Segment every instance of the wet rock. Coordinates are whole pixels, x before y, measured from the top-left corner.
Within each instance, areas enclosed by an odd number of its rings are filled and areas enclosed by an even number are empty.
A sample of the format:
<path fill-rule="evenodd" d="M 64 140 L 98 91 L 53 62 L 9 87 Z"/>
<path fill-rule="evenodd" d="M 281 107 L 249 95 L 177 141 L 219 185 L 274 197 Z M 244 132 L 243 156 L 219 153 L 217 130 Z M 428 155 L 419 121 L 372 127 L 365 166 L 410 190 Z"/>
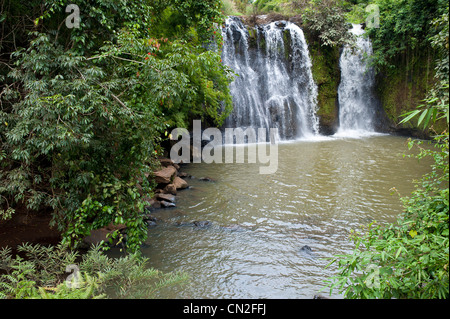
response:
<path fill-rule="evenodd" d="M 173 166 L 167 166 L 169 167 L 164 167 L 164 168 L 158 171 L 154 172 L 155 180 L 158 183 L 167 184 L 171 183 L 173 178 L 177 173 L 177 169 Z"/>
<path fill-rule="evenodd" d="M 192 176 L 190 175 L 185 172 L 178 172 L 178 177 L 182 178 L 186 178 Z"/>
<path fill-rule="evenodd" d="M 330 298 L 320 295 L 314 295 L 313 299 L 330 299 Z"/>
<path fill-rule="evenodd" d="M 276 24 L 275 25 L 280 28 L 282 28 L 286 27 L 286 21 L 278 21 L 274 23 Z"/>
<path fill-rule="evenodd" d="M 153 210 L 161 208 L 161 205 L 159 201 L 153 198 L 151 199 L 147 199 L 148 205 L 144 208 L 147 210 Z"/>
<path fill-rule="evenodd" d="M 173 184 L 176 190 L 181 189 L 189 188 L 188 187 L 188 183 L 180 177 L 176 176 L 173 181 Z"/>
<path fill-rule="evenodd" d="M 301 253 L 305 256 L 311 257 L 315 257 L 315 256 L 312 250 L 308 245 L 304 245 L 304 246 L 300 248 L 300 253 Z"/>
<path fill-rule="evenodd" d="M 175 196 L 171 194 L 167 194 L 159 193 L 154 197 L 162 202 L 163 201 L 174 203 L 175 203 Z"/>
<path fill-rule="evenodd" d="M 211 182 L 215 182 L 214 181 L 212 178 L 208 177 L 201 177 L 197 180 Z"/>
<path fill-rule="evenodd" d="M 193 225 L 200 228 L 206 228 L 212 226 L 212 222 L 208 221 L 195 221 L 194 220 Z"/>
<path fill-rule="evenodd" d="M 156 221 L 152 220 L 146 220 L 146 222 L 148 226 L 148 227 L 152 227 L 157 226 L 157 225 Z"/>
<path fill-rule="evenodd" d="M 161 202 L 160 200 L 161 206 L 161 207 L 166 208 L 172 207 L 176 207 L 176 204 L 172 202 L 167 202 L 169 201 L 162 200 Z"/>
<path fill-rule="evenodd" d="M 233 232 L 242 232 L 247 230 L 247 229 L 239 225 L 235 224 L 231 225 L 223 226 L 219 227 L 223 230 Z"/>
<path fill-rule="evenodd" d="M 174 183 L 170 184 L 166 185 L 166 186 L 163 191 L 165 192 L 163 193 L 175 195 L 177 194 L 177 188 Z M 179 177 L 174 177 L 177 178 Z"/>
<path fill-rule="evenodd" d="M 107 226 L 102 228 L 96 229 L 91 231 L 90 234 L 83 239 L 84 244 L 86 244 L 90 246 L 93 245 L 98 245 L 102 241 L 108 244 L 110 236 L 116 231 L 122 232 L 126 230 L 126 226 L 122 224 L 115 225 L 111 223 Z M 113 242 L 112 246 L 116 246 L 117 242 Z"/>

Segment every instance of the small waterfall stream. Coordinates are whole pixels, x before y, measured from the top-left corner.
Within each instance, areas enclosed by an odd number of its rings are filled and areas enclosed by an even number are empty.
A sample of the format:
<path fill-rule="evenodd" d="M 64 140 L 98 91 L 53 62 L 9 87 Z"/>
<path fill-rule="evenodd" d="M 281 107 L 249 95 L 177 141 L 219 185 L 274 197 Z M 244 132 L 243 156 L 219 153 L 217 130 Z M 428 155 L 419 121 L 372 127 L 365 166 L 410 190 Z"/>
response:
<path fill-rule="evenodd" d="M 345 46 L 340 58 L 341 80 L 338 89 L 339 113 L 339 118 L 340 126 L 336 135 L 343 135 L 356 136 L 369 133 L 374 131 L 374 122 L 376 102 L 375 96 L 373 92 L 375 77 L 373 69 L 369 68 L 363 55 L 372 55 L 372 48 L 370 40 L 362 36 L 364 32 L 360 24 L 353 24 L 353 28 L 349 31 L 357 36 L 355 53 L 349 46 Z"/>
<path fill-rule="evenodd" d="M 233 98 L 234 110 L 225 123 L 225 127 L 255 128 L 278 128 L 279 139 L 286 140 L 301 138 L 318 134 L 318 119 L 316 115 L 317 101 L 317 87 L 313 80 L 308 49 L 302 30 L 294 24 L 286 21 L 278 21 L 248 29 L 238 17 L 229 17 L 222 31 L 224 40 L 223 57 L 223 62 L 234 70 L 238 75 L 230 87 Z"/>

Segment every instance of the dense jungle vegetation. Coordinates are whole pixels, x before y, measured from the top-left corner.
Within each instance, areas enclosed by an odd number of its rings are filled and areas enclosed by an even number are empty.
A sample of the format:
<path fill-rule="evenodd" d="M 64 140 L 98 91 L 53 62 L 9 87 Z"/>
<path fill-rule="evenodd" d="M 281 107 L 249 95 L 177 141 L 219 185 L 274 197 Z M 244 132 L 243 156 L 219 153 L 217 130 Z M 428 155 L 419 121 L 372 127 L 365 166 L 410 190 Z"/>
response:
<path fill-rule="evenodd" d="M 127 251 L 137 253 L 148 232 L 141 215 L 155 185 L 150 175 L 170 130 L 176 127 L 187 127 L 197 117 L 211 125 L 220 126 L 233 108 L 228 86 L 234 72 L 221 63 L 221 27 L 227 14 L 250 16 L 260 14 L 301 15 L 303 29 L 317 43 L 310 45 L 320 52 L 334 52 L 350 41 L 347 31 L 349 22 L 362 23 L 372 17 L 368 5 L 376 5 L 379 10 L 379 27 L 365 28 L 375 50 L 371 62 L 380 77 L 387 81 L 414 76 L 416 67 L 423 67 L 426 77 L 422 86 L 421 102 L 399 110 L 405 116 L 394 119 L 415 127 L 420 126 L 434 137 L 433 150 L 422 148 L 419 157 L 430 156 L 435 160 L 431 173 L 418 182 L 417 191 L 403 199 L 405 210 L 397 225 L 373 225 L 361 233 L 354 232 L 356 247 L 353 255 L 336 257 L 341 273 L 329 284 L 351 298 L 448 298 L 448 240 L 448 48 L 448 2 L 441 0 L 255 0 L 159 0 L 137 1 L 87 0 L 32 0 L 28 1 L 0 0 L 0 222 L 13 218 L 18 210 L 38 211 L 52 216 L 52 225 L 62 232 L 62 247 L 76 248 L 78 242 L 92 230 L 114 223 L 127 225 Z M 3 249 L 1 268 L 10 271 L 0 282 L 1 296 L 16 298 L 55 296 L 37 287 L 45 282 L 60 283 L 56 275 L 39 273 L 39 267 L 33 265 L 39 258 L 31 259 L 28 264 L 10 256 L 10 251 Z M 88 267 L 103 258 L 98 249 L 88 256 L 83 270 L 87 285 L 77 296 L 85 297 L 102 296 L 105 280 L 95 277 Z M 60 258 L 54 273 L 75 257 L 59 248 L 51 252 L 25 245 L 23 251 Z M 111 269 L 133 269 L 132 262 L 142 275 L 144 261 L 131 258 L 116 263 Z M 76 11 L 65 10 L 71 2 L 79 6 L 79 27 L 74 27 L 77 19 L 66 19 Z M 391 107 L 395 98 L 386 92 L 385 103 Z M 71 296 L 69 291 L 57 289 L 57 297 Z M 180 282 L 181 276 L 168 278 L 168 282 Z M 420 147 L 420 142 L 411 141 L 410 147 Z M 149 278 L 161 274 L 147 273 Z"/>

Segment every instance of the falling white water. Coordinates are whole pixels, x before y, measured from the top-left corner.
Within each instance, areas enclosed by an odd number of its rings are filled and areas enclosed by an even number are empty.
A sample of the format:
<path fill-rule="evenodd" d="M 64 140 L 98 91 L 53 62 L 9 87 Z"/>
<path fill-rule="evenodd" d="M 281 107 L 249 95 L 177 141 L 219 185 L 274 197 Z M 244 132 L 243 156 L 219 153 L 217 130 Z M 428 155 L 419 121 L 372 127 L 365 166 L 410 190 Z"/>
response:
<path fill-rule="evenodd" d="M 369 68 L 367 63 L 365 57 L 372 55 L 372 48 L 370 40 L 363 36 L 364 31 L 360 24 L 353 24 L 353 28 L 349 31 L 356 36 L 356 50 L 352 51 L 351 47 L 345 46 L 340 58 L 341 80 L 338 90 L 339 112 L 339 118 L 340 126 L 335 136 L 343 136 L 356 137 L 374 135 L 374 119 L 376 102 L 373 90 L 375 78 L 373 69 Z"/>
<path fill-rule="evenodd" d="M 317 101 L 317 87 L 313 80 L 311 69 L 311 62 L 306 42 L 302 30 L 294 24 L 284 21 L 279 21 L 253 28 L 254 36 L 250 37 L 248 29 L 238 17 L 231 17 L 226 20 L 222 33 L 224 39 L 223 62 L 234 70 L 238 75 L 230 87 L 233 98 L 234 110 L 225 123 L 225 127 L 256 128 L 278 128 L 279 139 L 286 140 L 318 135 L 318 119 L 316 115 Z"/>

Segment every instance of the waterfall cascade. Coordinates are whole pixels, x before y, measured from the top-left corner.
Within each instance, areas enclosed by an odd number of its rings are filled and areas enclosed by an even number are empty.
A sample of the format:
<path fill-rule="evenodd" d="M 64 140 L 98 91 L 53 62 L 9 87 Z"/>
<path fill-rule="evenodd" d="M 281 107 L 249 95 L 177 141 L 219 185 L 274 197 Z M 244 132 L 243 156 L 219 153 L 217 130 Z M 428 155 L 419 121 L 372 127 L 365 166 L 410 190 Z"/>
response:
<path fill-rule="evenodd" d="M 340 123 L 337 135 L 359 135 L 374 132 L 374 123 L 376 100 L 373 90 L 375 81 L 374 71 L 368 66 L 364 58 L 364 54 L 368 55 L 372 54 L 372 48 L 370 40 L 361 36 L 364 32 L 360 24 L 353 24 L 353 28 L 349 31 L 357 36 L 355 53 L 350 47 L 345 46 L 340 58 L 341 80 L 338 88 L 339 118 Z"/>
<path fill-rule="evenodd" d="M 284 21 L 278 21 L 248 29 L 238 17 L 229 17 L 222 31 L 224 42 L 223 55 L 223 62 L 234 70 L 238 76 L 230 87 L 233 98 L 234 110 L 225 123 L 225 127 L 255 128 L 278 128 L 279 138 L 285 140 L 307 137 L 318 134 L 318 119 L 316 115 L 317 101 L 317 87 L 313 80 L 311 69 L 311 62 L 303 31 L 295 24 Z"/>

